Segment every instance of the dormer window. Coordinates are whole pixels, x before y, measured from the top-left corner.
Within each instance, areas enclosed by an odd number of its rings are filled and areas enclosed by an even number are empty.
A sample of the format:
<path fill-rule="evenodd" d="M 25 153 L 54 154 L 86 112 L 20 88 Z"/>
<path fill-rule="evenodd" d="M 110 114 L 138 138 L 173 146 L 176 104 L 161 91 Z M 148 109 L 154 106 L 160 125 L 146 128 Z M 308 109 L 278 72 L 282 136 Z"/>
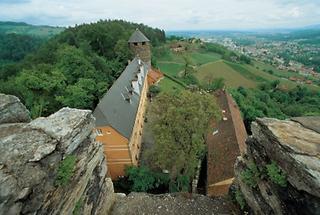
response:
<path fill-rule="evenodd" d="M 122 97 L 123 95 L 124 100 L 128 101 L 130 103 L 131 98 L 130 100 L 130 94 L 128 93 L 121 93 Z"/>
<path fill-rule="evenodd" d="M 102 131 L 101 129 L 96 129 L 96 132 L 97 136 L 103 136 Z"/>

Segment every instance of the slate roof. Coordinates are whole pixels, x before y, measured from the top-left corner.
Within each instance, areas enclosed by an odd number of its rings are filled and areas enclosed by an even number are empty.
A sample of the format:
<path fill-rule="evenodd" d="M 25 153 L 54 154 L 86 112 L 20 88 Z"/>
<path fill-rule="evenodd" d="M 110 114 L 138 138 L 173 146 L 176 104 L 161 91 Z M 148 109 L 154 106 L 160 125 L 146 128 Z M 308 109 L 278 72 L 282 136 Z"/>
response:
<path fill-rule="evenodd" d="M 143 61 L 136 57 L 131 62 L 125 69 L 120 76 L 114 83 L 104 96 L 100 101 L 95 110 L 93 114 L 96 119 L 96 127 L 109 126 L 117 130 L 120 134 L 129 139 L 130 139 L 134 125 L 137 112 L 140 100 L 140 96 L 144 82 L 146 78 L 148 71 L 148 65 L 143 62 Z M 135 82 L 132 86 L 132 80 L 135 80 Z M 141 65 L 138 64 L 140 60 Z"/>
<path fill-rule="evenodd" d="M 134 33 L 131 36 L 128 41 L 130 43 L 145 42 L 149 42 L 150 40 L 138 29 L 136 29 Z"/>

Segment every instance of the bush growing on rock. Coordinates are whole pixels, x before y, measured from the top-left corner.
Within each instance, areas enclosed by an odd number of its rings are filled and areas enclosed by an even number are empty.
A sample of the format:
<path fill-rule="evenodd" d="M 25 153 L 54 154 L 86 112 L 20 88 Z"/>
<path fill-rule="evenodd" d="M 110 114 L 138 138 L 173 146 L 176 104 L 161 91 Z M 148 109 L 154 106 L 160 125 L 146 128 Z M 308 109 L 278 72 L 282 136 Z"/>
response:
<path fill-rule="evenodd" d="M 239 189 L 237 189 L 235 193 L 235 198 L 241 209 L 242 211 L 245 207 L 246 203 L 243 195 Z"/>
<path fill-rule="evenodd" d="M 65 159 L 61 161 L 58 169 L 57 176 L 55 182 L 56 186 L 64 186 L 68 184 L 71 178 L 72 177 L 76 162 L 76 156 L 72 155 L 68 155 Z"/>
<path fill-rule="evenodd" d="M 255 188 L 257 186 L 259 179 L 260 175 L 259 171 L 257 167 L 254 163 L 250 163 L 246 169 L 241 173 L 241 179 L 249 186 L 253 188 Z"/>
<path fill-rule="evenodd" d="M 272 163 L 267 165 L 266 166 L 267 170 L 267 174 L 272 182 L 281 186 L 281 187 L 285 187 L 287 186 L 287 182 L 285 173 L 279 168 L 275 161 L 272 161 Z"/>

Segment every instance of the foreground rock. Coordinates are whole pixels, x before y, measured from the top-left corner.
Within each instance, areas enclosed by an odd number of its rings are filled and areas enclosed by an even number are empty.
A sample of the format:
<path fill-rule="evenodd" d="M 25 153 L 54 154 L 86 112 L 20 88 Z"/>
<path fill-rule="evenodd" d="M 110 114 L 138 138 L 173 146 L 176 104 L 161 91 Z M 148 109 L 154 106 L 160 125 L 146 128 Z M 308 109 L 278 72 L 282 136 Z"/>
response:
<path fill-rule="evenodd" d="M 144 214 L 147 215 L 151 214 L 166 215 L 181 215 L 192 214 L 196 215 L 219 214 L 237 214 L 235 209 L 232 203 L 226 198 L 219 197 L 213 199 L 205 196 L 196 194 L 192 195 L 183 193 L 169 194 L 155 195 L 143 193 L 131 193 L 126 197 L 118 197 L 118 198 L 111 212 L 112 215 L 140 215 Z"/>
<path fill-rule="evenodd" d="M 74 213 L 81 214 L 107 214 L 114 200 L 113 185 L 111 181 L 107 176 L 106 162 L 104 157 L 102 145 L 94 141 L 92 133 L 94 126 L 94 119 L 90 111 L 65 108 L 46 118 L 39 118 L 29 123 L 0 124 L 0 214 L 70 214 Z M 6 122 L 12 122 L 13 118 L 26 121 L 27 117 L 22 117 L 26 109 L 9 96 L 12 101 L 10 111 L 15 117 L 8 116 Z"/>
<path fill-rule="evenodd" d="M 320 117 L 301 117 L 290 120 L 280 120 L 264 118 L 258 120 L 252 124 L 252 130 L 253 134 L 247 141 L 247 155 L 238 158 L 235 168 L 236 178 L 236 182 L 242 193 L 244 198 L 249 206 L 255 214 L 320 214 L 320 135 L 319 131 L 320 125 Z"/>
<path fill-rule="evenodd" d="M 11 95 L 7 95 L 3 94 L 0 93 L 0 124 L 5 123 L 12 123 L 25 122 L 29 122 L 30 120 L 30 116 L 29 112 L 26 108 L 20 101 L 17 97 Z"/>

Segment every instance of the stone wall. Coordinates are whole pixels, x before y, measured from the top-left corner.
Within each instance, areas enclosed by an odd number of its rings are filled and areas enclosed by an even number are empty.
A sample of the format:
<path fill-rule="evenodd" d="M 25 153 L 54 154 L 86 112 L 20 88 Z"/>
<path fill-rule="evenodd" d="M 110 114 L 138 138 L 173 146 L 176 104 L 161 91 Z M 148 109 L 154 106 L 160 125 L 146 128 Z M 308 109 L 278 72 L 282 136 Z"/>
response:
<path fill-rule="evenodd" d="M 319 131 L 320 125 L 320 117 L 301 117 L 288 120 L 280 120 L 265 118 L 256 120 L 252 125 L 252 136 L 247 139 L 247 152 L 244 156 L 239 157 L 235 166 L 236 184 L 237 189 L 241 190 L 241 195 L 238 194 L 238 200 L 242 194 L 247 204 L 254 214 L 320 214 L 320 135 Z"/>
<path fill-rule="evenodd" d="M 129 46 L 132 51 L 133 51 L 135 56 L 137 56 L 150 67 L 151 67 L 151 50 L 150 43 L 148 42 L 140 43 L 140 42 L 138 43 L 129 43 Z"/>
<path fill-rule="evenodd" d="M 94 127 L 94 119 L 90 111 L 64 108 L 48 117 L 35 119 L 29 123 L 28 112 L 15 110 L 12 105 L 6 105 L 7 110 L 1 110 L 18 116 L 15 121 L 10 118 L 10 123 L 1 123 L 0 128 L 0 214 L 70 214 L 74 213 L 83 214 L 107 214 L 115 198 L 111 179 L 107 175 L 107 167 L 103 151 L 102 145 L 94 141 L 94 136 L 92 132 Z M 17 98 L 10 96 L 7 101 L 17 100 Z M 4 101 L 4 97 L 9 97 L 1 94 L 0 101 Z M 23 106 L 20 102 L 17 106 Z M 7 119 L 1 122 L 8 122 Z"/>

